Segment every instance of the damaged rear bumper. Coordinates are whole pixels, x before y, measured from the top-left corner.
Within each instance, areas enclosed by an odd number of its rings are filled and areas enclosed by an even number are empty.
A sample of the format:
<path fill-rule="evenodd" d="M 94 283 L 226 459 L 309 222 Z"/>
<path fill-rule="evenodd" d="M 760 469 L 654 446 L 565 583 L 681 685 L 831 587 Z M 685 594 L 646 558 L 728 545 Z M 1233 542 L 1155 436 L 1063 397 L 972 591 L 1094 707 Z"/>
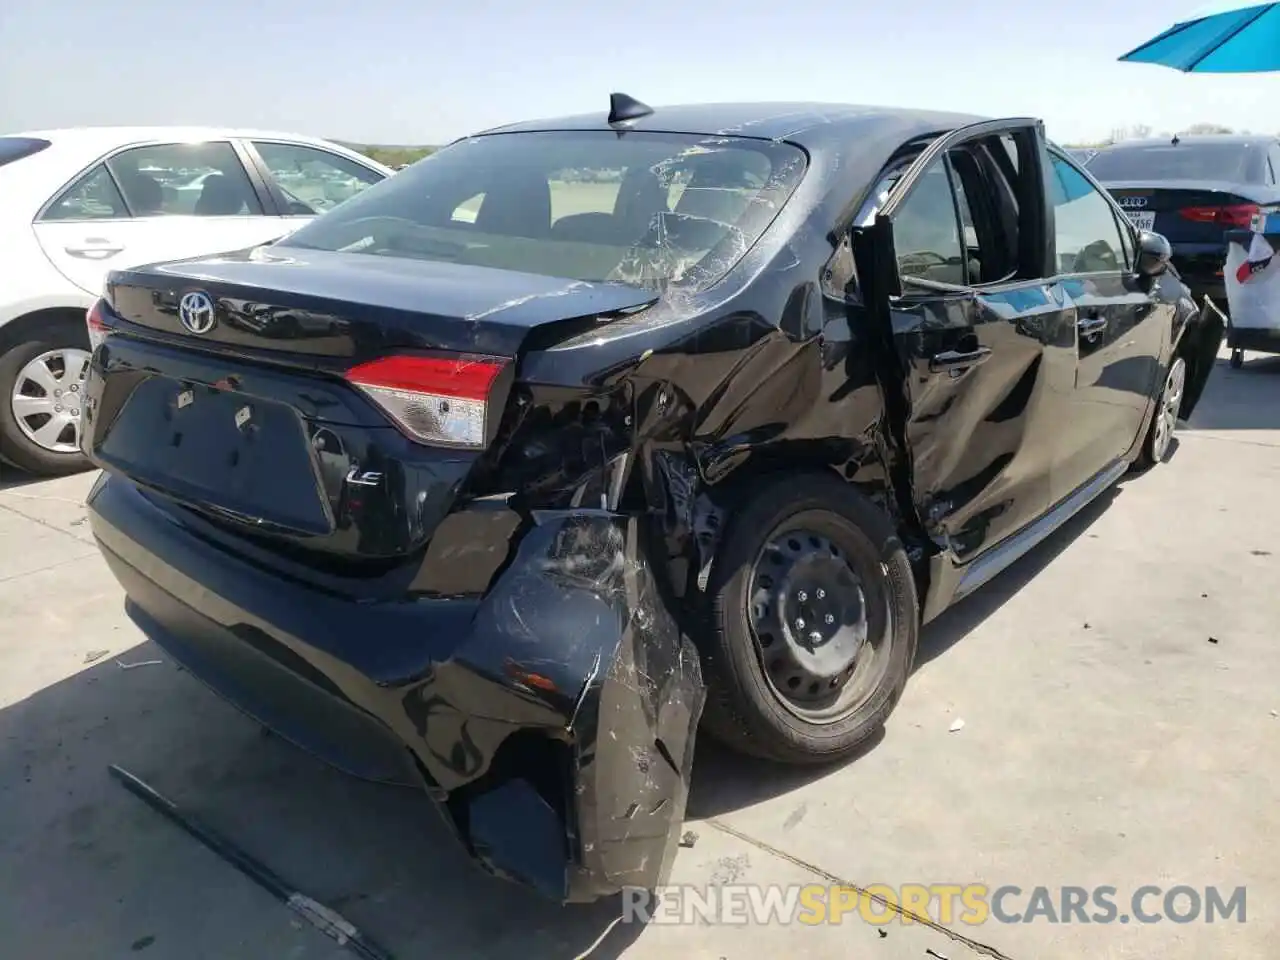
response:
<path fill-rule="evenodd" d="M 547 513 L 526 524 L 513 556 L 483 595 L 359 603 L 279 577 L 195 535 L 175 516 L 125 479 L 103 476 L 88 498 L 91 524 L 104 556 L 128 595 L 128 612 L 145 633 L 197 677 L 261 723 L 347 772 L 378 781 L 423 785 L 468 852 L 489 871 L 564 902 L 592 900 L 630 886 L 652 888 L 666 882 L 683 823 L 696 730 L 705 695 L 696 651 L 674 623 L 646 561 L 635 519 L 602 511 Z M 477 518 L 477 530 L 495 528 L 492 511 Z"/>

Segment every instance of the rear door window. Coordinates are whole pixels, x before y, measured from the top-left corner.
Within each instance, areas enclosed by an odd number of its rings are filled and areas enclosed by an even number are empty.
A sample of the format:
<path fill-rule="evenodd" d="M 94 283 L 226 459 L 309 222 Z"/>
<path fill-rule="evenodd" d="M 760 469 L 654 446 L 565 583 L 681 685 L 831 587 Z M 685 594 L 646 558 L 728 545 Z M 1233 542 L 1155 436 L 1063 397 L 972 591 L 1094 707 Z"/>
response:
<path fill-rule="evenodd" d="M 44 221 L 79 220 L 106 220 L 128 218 L 128 210 L 121 194 L 104 164 L 97 164 L 66 189 L 46 208 L 40 219 Z"/>
<path fill-rule="evenodd" d="M 967 278 L 962 237 L 962 222 L 957 216 L 957 206 L 946 164 L 939 158 L 916 182 L 912 191 L 899 208 L 893 222 L 893 233 L 900 275 L 905 279 L 913 277 L 963 286 Z"/>
<path fill-rule="evenodd" d="M 1011 279 L 1017 274 L 1019 263 L 1017 198 L 1017 146 L 1008 136 L 971 142 L 949 152 L 964 229 L 966 253 L 970 285 L 993 284 Z"/>
<path fill-rule="evenodd" d="M 914 277 L 929 281 L 976 287 L 1009 280 L 1018 269 L 1017 221 L 1013 186 L 1005 177 L 1005 168 L 1016 172 L 1016 151 L 1010 163 L 999 137 L 960 145 L 938 160 L 918 179 L 894 216 L 894 239 L 900 275 L 904 280 Z M 869 198 L 877 208 L 885 203 L 910 163 L 909 159 L 884 176 Z M 866 210 L 859 221 L 868 221 Z"/>
<path fill-rule="evenodd" d="M 696 287 L 712 282 L 734 265 L 772 222 L 806 172 L 805 152 L 787 143 L 638 132 L 621 137 L 610 131 L 504 133 L 473 138 L 438 152 L 368 190 L 282 241 L 280 245 L 450 262 L 592 281 L 611 281 L 659 287 L 672 283 Z"/>
<path fill-rule="evenodd" d="M 228 140 L 139 146 L 122 151 L 108 160 L 107 165 L 133 217 L 169 216 L 199 216 L 203 217 L 263 215 L 263 208 L 236 151 Z"/>

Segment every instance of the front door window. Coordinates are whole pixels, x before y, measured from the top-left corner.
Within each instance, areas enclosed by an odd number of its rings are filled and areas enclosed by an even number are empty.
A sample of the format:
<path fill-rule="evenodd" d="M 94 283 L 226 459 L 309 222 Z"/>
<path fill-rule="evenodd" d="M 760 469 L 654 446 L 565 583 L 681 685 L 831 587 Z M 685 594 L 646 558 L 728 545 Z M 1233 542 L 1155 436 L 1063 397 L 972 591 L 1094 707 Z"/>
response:
<path fill-rule="evenodd" d="M 1060 273 L 1066 275 L 1121 271 L 1125 265 L 1124 246 L 1112 206 L 1084 175 L 1065 158 L 1050 154 L 1049 198 L 1054 207 L 1056 248 Z"/>

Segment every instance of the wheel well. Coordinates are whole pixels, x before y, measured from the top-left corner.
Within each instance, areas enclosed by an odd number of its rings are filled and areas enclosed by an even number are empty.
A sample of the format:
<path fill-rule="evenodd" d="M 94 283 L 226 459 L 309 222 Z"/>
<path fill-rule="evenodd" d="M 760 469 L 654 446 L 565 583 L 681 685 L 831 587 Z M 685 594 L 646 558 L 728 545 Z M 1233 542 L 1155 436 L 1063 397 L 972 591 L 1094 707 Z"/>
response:
<path fill-rule="evenodd" d="M 784 461 L 772 460 L 764 463 L 741 466 L 722 482 L 704 489 L 722 515 L 714 521 L 714 544 L 710 545 L 710 558 L 704 555 L 701 559 L 713 562 L 725 520 L 740 508 L 744 498 L 776 476 L 784 473 L 794 477 L 804 474 L 824 475 L 833 474 L 876 505 L 888 518 L 907 551 L 921 596 L 928 585 L 928 561 L 918 544 L 918 538 L 912 535 L 911 527 L 901 514 L 895 493 L 889 481 L 874 484 L 853 482 L 839 467 L 814 464 L 797 465 Z"/>
<path fill-rule="evenodd" d="M 741 466 L 725 480 L 706 489 L 716 504 L 727 510 L 734 509 L 743 497 L 753 489 L 779 475 L 786 474 L 792 476 L 807 474 L 836 476 L 882 509 L 896 526 L 900 524 L 893 493 L 887 484 L 876 484 L 856 483 L 849 479 L 846 472 L 836 467 L 813 464 L 796 465 L 785 461 L 775 461 Z"/>
<path fill-rule="evenodd" d="M 87 345 L 88 336 L 85 324 L 85 310 L 73 307 L 57 307 L 38 310 L 19 316 L 0 327 L 0 354 L 28 339 L 32 335 L 51 326 L 77 326 L 83 335 Z"/>

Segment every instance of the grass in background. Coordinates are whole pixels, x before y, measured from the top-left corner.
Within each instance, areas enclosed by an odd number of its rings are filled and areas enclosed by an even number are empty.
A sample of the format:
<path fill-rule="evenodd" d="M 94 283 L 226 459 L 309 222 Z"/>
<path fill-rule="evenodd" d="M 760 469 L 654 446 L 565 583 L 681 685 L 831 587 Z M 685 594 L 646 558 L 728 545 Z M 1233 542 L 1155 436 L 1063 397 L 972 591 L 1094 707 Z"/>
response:
<path fill-rule="evenodd" d="M 366 145 L 339 141 L 335 141 L 348 148 L 360 153 L 381 164 L 394 168 L 413 163 L 432 153 L 438 148 L 434 146 Z"/>

